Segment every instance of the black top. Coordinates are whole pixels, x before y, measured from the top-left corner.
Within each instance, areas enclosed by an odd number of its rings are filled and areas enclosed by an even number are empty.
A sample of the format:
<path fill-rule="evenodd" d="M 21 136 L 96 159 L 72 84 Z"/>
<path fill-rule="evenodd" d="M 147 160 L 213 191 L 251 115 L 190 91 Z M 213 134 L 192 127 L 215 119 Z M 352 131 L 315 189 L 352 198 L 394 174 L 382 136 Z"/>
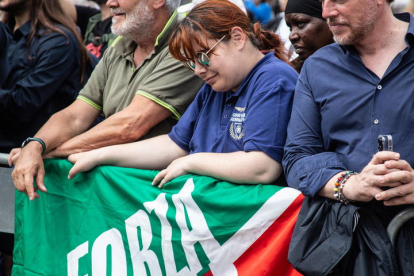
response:
<path fill-rule="evenodd" d="M 7 49 L 11 39 L 11 36 L 7 26 L 0 22 L 0 87 L 6 77 L 9 67 L 7 59 Z"/>
<path fill-rule="evenodd" d="M 80 82 L 81 77 L 80 54 L 79 46 L 73 33 L 62 26 L 58 26 L 66 35 L 55 32 L 48 33 L 34 38 L 29 48 L 25 45 L 31 28 L 29 21 L 14 32 L 7 53 L 7 57 L 10 68 L 4 82 L 0 88 L 0 152 L 8 153 L 13 147 L 20 147 L 22 141 L 29 136 L 33 136 L 52 114 L 64 108 L 73 102 L 82 86 Z M 12 24 L 8 28 L 13 29 Z"/>
<path fill-rule="evenodd" d="M 75 5 L 76 10 L 77 14 L 77 25 L 80 29 L 83 40 L 84 38 L 84 37 L 87 27 L 90 18 L 94 15 L 100 12 L 99 10 L 94 8 L 83 6 Z"/>
<path fill-rule="evenodd" d="M 87 49 L 94 55 L 99 59 L 100 59 L 105 51 L 114 41 L 117 37 L 111 32 L 112 20 L 112 16 L 102 21 L 99 13 L 89 19 L 89 24 L 86 31 L 84 39 L 84 43 Z"/>

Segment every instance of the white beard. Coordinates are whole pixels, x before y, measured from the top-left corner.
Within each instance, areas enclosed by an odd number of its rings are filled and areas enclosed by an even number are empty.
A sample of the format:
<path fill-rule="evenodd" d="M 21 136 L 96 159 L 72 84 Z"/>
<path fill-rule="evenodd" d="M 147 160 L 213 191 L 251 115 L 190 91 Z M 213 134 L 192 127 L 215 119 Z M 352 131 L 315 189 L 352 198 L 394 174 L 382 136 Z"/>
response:
<path fill-rule="evenodd" d="M 124 21 L 117 25 L 117 20 L 113 18 L 111 30 L 116 35 L 120 35 L 133 38 L 137 36 L 141 37 L 146 36 L 151 30 L 154 23 L 154 16 L 151 12 L 147 5 L 147 1 L 140 1 L 130 12 L 126 12 L 121 9 L 111 9 L 114 11 L 125 13 L 125 17 Z"/>

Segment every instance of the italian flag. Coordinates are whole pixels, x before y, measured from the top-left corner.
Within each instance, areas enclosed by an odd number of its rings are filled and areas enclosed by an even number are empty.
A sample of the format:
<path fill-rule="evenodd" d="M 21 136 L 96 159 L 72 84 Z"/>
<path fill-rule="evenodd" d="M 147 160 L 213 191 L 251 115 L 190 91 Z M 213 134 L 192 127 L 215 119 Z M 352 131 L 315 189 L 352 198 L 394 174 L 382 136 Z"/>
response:
<path fill-rule="evenodd" d="M 300 275 L 287 261 L 289 243 L 303 199 L 302 195 L 294 189 L 272 185 L 239 185 L 209 177 L 194 175 L 182 176 L 168 183 L 161 190 L 150 183 L 158 171 L 151 171 L 104 166 L 96 168 L 89 172 L 80 174 L 70 181 L 66 178 L 72 165 L 66 160 L 45 160 L 47 193 L 41 193 L 40 198 L 32 202 L 23 193 L 16 193 L 15 245 L 13 275 L 46 275 L 50 276 L 67 275 L 111 275 L 115 276 L 132 275 L 261 275 Z"/>

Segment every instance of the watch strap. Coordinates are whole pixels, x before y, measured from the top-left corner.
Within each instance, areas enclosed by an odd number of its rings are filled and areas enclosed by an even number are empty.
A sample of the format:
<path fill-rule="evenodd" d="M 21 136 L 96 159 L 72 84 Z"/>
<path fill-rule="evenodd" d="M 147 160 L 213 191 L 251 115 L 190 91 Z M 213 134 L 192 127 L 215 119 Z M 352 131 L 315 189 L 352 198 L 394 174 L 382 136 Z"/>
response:
<path fill-rule="evenodd" d="M 23 148 L 29 143 L 32 141 L 36 141 L 40 143 L 42 147 L 42 154 L 41 152 L 42 156 L 45 152 L 46 150 L 46 145 L 44 141 L 42 139 L 33 137 L 28 137 L 27 139 L 23 141 L 21 148 Z"/>

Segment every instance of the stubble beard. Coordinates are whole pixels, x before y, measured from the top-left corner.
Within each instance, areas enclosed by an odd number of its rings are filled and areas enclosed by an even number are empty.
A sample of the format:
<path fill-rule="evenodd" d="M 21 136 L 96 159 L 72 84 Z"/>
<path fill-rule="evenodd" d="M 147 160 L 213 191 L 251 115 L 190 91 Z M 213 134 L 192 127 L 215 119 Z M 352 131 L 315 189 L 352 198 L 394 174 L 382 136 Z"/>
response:
<path fill-rule="evenodd" d="M 348 26 L 350 30 L 348 35 L 342 34 L 341 36 L 341 32 L 336 31 L 331 29 L 333 36 L 334 41 L 338 44 L 344 46 L 348 45 L 352 45 L 364 38 L 366 34 L 372 31 L 374 27 L 378 9 L 374 2 L 370 0 L 368 8 L 363 12 L 358 13 L 363 15 L 363 17 L 359 18 L 355 23 L 343 22 L 339 20 L 328 18 L 328 25 L 335 22 L 340 23 L 344 23 Z"/>
<path fill-rule="evenodd" d="M 140 1 L 133 9 L 133 10 L 126 14 L 126 18 L 121 24 L 117 26 L 114 19 L 112 20 L 113 26 L 112 24 L 111 31 L 116 35 L 123 36 L 132 38 L 141 37 L 146 37 L 151 32 L 154 21 L 154 16 L 151 12 L 147 5 L 146 1 Z"/>

